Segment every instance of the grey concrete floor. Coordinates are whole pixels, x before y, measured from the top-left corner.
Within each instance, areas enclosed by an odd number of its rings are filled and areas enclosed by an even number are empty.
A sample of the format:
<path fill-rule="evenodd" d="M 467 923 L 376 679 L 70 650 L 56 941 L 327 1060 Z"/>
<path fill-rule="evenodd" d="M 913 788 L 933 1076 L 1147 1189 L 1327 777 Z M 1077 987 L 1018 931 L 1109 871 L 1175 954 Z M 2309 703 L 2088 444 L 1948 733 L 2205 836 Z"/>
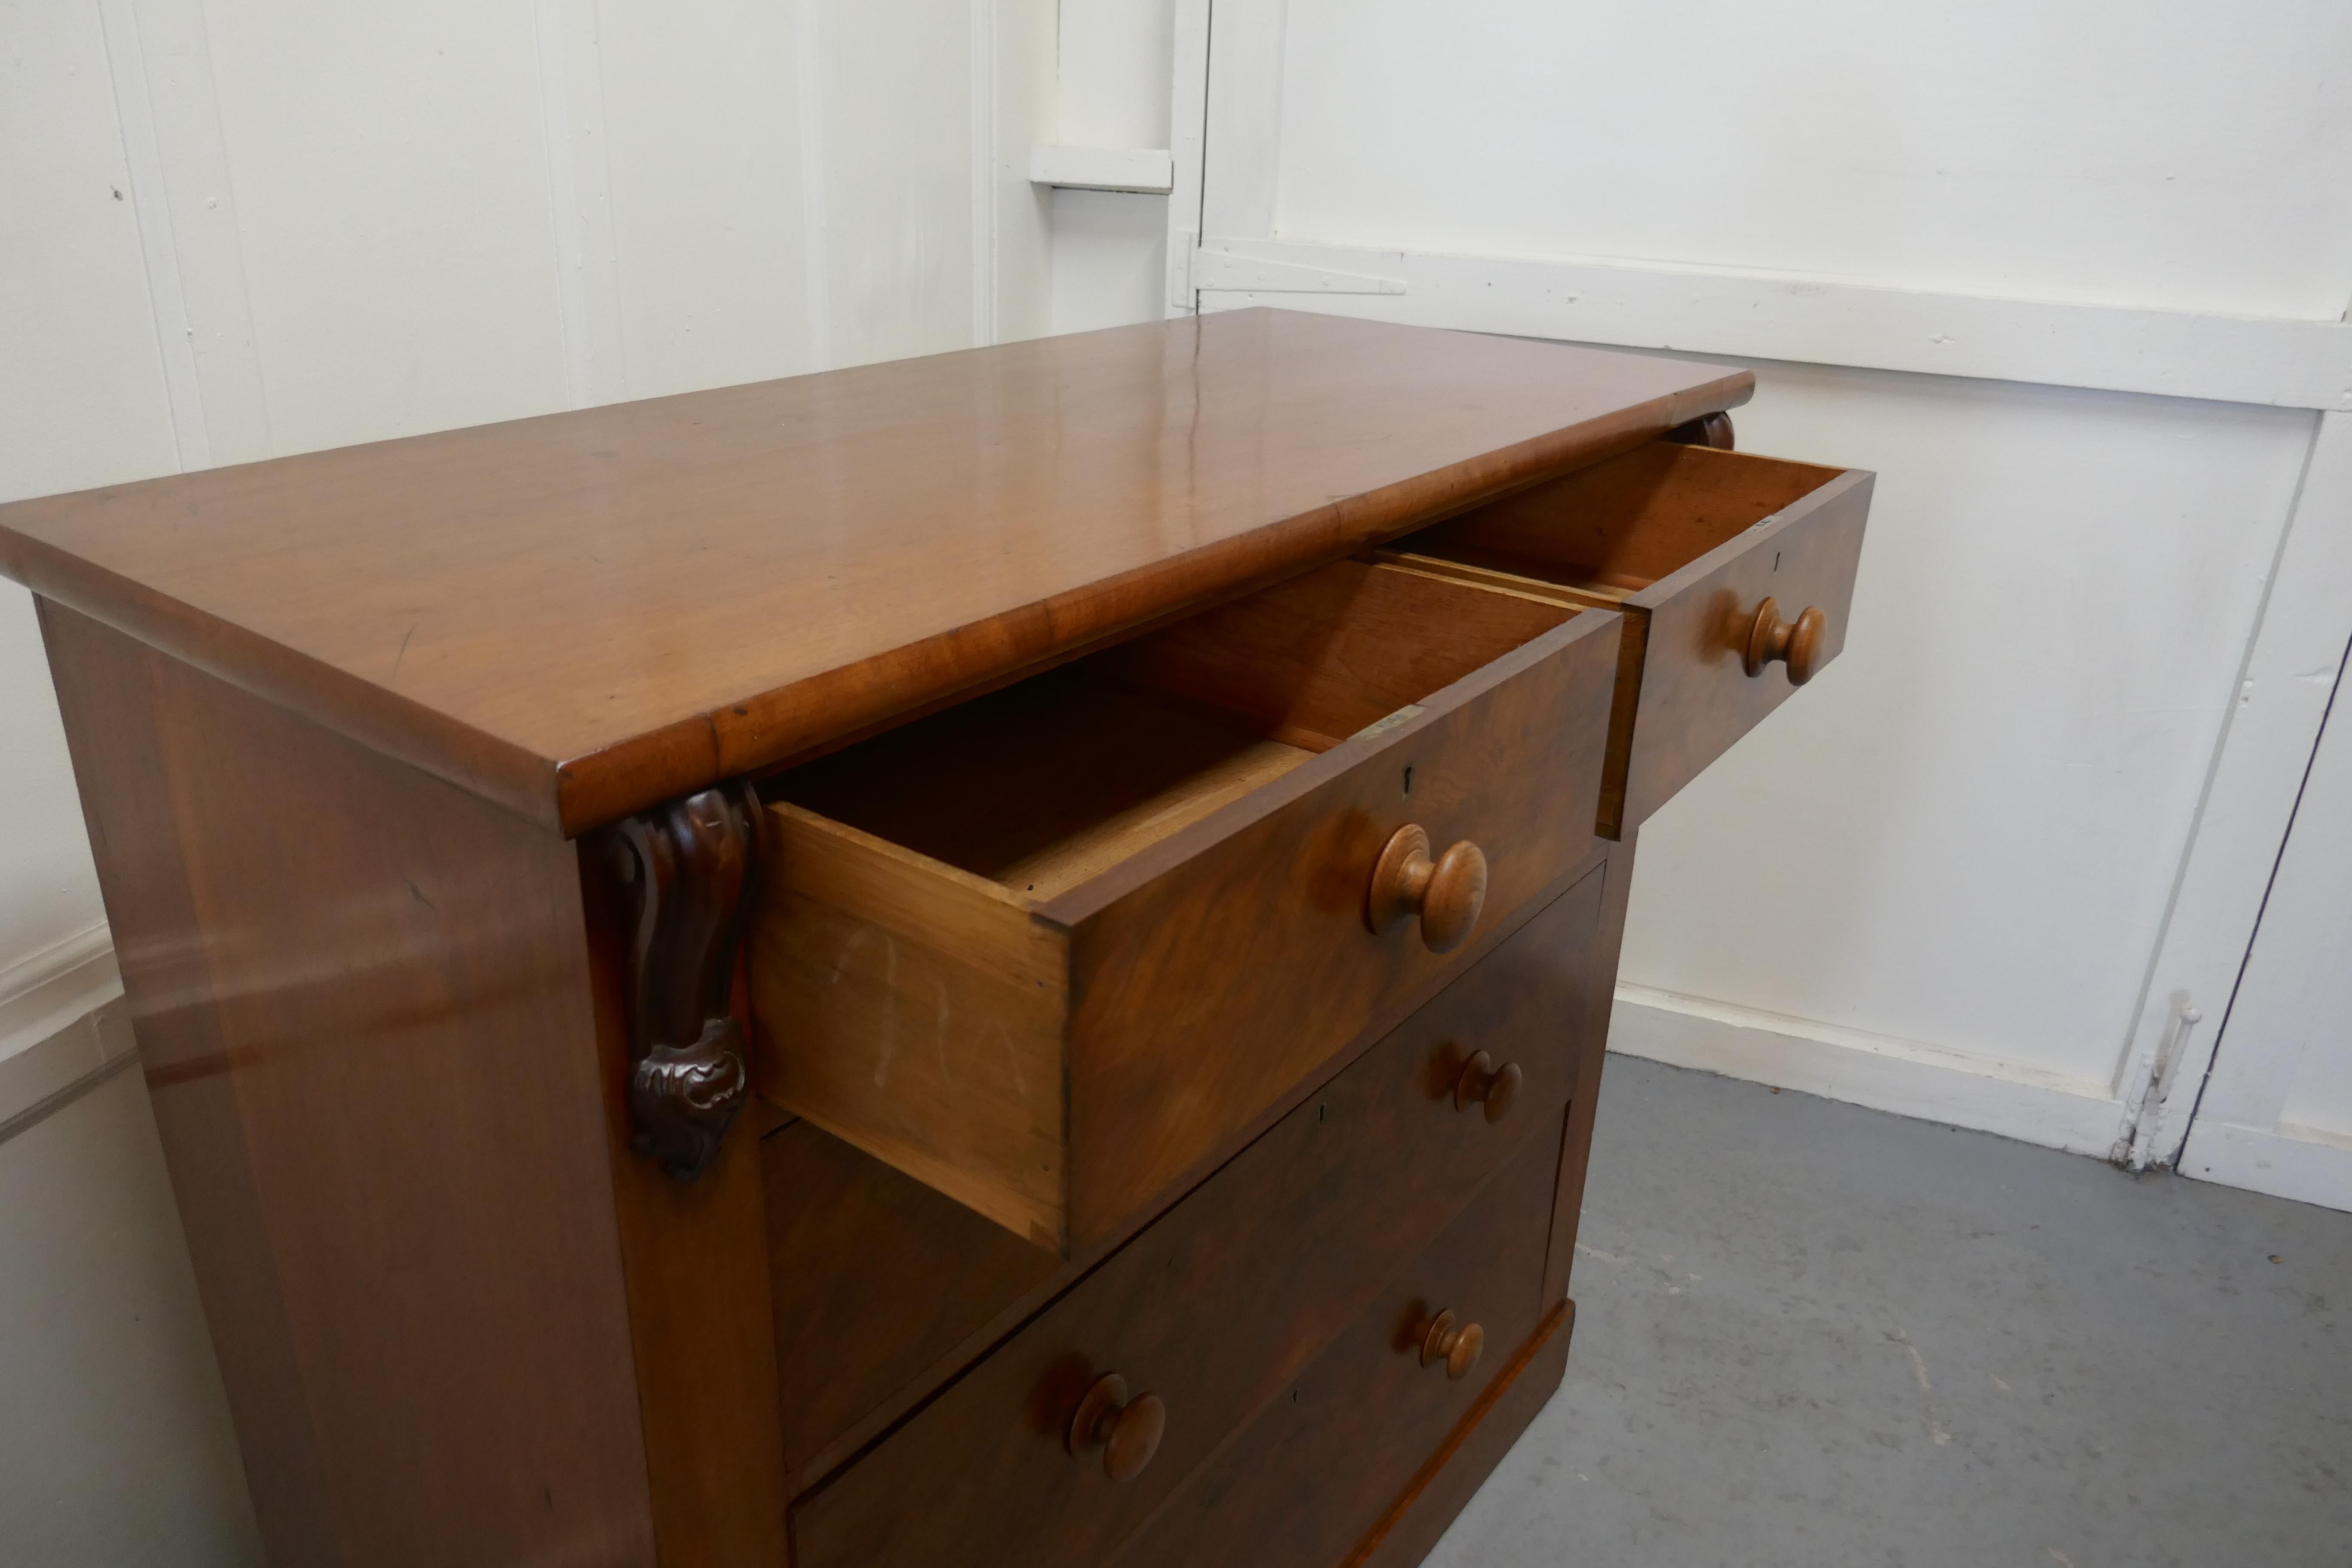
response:
<path fill-rule="evenodd" d="M 2352 1215 L 2170 1176 L 2133 1178 L 2095 1161 L 1648 1062 L 1609 1058 L 1573 1284 L 1580 1316 L 1564 1386 L 1434 1552 L 1430 1568 L 1770 1568 L 1822 1565 L 2317 1568 L 2352 1564 Z"/>

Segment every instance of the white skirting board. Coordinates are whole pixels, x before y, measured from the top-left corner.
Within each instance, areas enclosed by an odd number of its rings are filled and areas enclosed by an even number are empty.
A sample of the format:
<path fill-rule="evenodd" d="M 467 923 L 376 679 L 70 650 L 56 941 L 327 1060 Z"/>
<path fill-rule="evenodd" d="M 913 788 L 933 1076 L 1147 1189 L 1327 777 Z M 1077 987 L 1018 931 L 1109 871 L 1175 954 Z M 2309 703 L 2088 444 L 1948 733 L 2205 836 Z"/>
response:
<path fill-rule="evenodd" d="M 2352 1138 L 2321 1130 L 2282 1125 L 2273 1131 L 2201 1120 L 2195 1124 L 2177 1166 L 2181 1174 L 2338 1210 L 2352 1211 Z"/>
<path fill-rule="evenodd" d="M 100 924 L 0 970 L 0 1143 L 42 1120 L 135 1061 L 135 1047 L 108 929 Z"/>
<path fill-rule="evenodd" d="M 1802 1092 L 2105 1159 L 2113 1155 L 2126 1122 L 2125 1107 L 2108 1087 L 1938 1052 L 1930 1047 L 1633 984 L 1618 986 L 1608 1048 L 1625 1054 Z"/>

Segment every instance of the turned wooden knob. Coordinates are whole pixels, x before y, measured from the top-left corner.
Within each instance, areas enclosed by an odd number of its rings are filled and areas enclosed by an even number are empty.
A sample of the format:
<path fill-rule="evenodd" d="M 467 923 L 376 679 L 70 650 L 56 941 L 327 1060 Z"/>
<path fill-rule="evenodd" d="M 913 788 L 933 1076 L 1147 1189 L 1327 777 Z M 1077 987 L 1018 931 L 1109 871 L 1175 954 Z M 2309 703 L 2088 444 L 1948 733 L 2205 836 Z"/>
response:
<path fill-rule="evenodd" d="M 1465 942 L 1477 922 L 1486 891 L 1487 869 L 1484 852 L 1467 840 L 1455 843 L 1433 861 L 1428 834 L 1417 825 L 1400 827 L 1386 843 L 1374 869 L 1368 896 L 1367 921 L 1372 931 L 1382 933 L 1406 916 L 1418 914 L 1423 943 L 1433 952 L 1448 952 Z"/>
<path fill-rule="evenodd" d="M 1790 684 L 1800 686 L 1807 682 L 1815 672 L 1825 626 L 1825 616 L 1818 607 L 1805 607 L 1793 623 L 1780 621 L 1776 600 L 1768 596 L 1757 610 L 1744 651 L 1744 667 L 1748 677 L 1759 676 L 1772 661 L 1784 661 Z"/>
<path fill-rule="evenodd" d="M 1480 1324 L 1459 1322 L 1451 1310 L 1443 1310 L 1431 1321 L 1424 1333 L 1419 1356 L 1423 1366 L 1444 1363 L 1449 1380 L 1460 1380 L 1476 1365 L 1483 1352 L 1484 1331 Z"/>
<path fill-rule="evenodd" d="M 1158 1395 L 1146 1393 L 1129 1401 L 1125 1378 L 1116 1373 L 1103 1375 L 1088 1390 L 1072 1418 L 1066 1437 L 1067 1451 L 1076 1458 L 1101 1447 L 1105 1473 L 1114 1481 L 1127 1481 L 1140 1473 L 1155 1456 L 1166 1426 L 1166 1405 Z"/>
<path fill-rule="evenodd" d="M 1474 1054 L 1463 1067 L 1454 1083 L 1454 1100 L 1457 1110 L 1465 1110 L 1475 1104 L 1483 1104 L 1485 1120 L 1490 1123 L 1499 1122 L 1508 1114 L 1517 1099 L 1524 1076 L 1517 1062 L 1506 1062 L 1497 1069 L 1488 1053 L 1481 1050 Z"/>

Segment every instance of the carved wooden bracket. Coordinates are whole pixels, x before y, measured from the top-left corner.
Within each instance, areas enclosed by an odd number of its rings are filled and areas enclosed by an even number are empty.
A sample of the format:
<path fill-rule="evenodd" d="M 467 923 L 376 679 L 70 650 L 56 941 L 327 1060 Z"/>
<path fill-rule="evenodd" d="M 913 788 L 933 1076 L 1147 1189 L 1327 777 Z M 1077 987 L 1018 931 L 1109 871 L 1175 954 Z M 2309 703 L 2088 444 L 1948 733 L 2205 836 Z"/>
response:
<path fill-rule="evenodd" d="M 691 1182 L 710 1166 L 749 1094 L 749 1075 L 743 1033 L 730 1009 L 735 952 L 752 900 L 765 816 L 750 784 L 738 781 L 673 800 L 615 825 L 608 840 L 618 874 L 630 889 L 635 923 L 629 971 L 633 1069 L 628 1094 L 636 1153 L 658 1161 L 674 1178 Z"/>
<path fill-rule="evenodd" d="M 1734 431 L 1728 413 L 1716 412 L 1671 428 L 1662 438 L 1667 442 L 1705 447 L 1726 451 L 1734 449 Z"/>

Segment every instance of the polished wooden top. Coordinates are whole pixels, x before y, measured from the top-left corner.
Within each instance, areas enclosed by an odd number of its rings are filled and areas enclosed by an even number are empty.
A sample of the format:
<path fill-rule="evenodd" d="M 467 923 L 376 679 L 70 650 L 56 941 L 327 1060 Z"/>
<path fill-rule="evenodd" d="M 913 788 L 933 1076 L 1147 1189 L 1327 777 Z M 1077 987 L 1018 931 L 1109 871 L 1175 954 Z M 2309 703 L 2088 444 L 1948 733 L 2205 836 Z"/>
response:
<path fill-rule="evenodd" d="M 569 833 L 751 768 L 1528 482 L 1595 460 L 1750 394 L 1747 371 L 1299 312 L 1248 310 L 1024 342 L 298 456 L 0 507 L 0 569 L 33 588 L 371 746 Z"/>

